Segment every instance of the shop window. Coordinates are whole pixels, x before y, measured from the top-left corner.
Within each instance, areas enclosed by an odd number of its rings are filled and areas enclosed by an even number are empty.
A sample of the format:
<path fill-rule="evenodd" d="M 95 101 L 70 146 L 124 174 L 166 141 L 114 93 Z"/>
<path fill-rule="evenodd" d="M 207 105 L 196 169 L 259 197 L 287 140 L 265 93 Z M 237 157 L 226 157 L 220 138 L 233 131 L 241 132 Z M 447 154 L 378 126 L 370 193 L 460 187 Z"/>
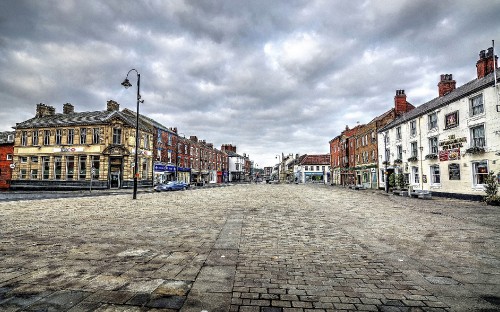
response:
<path fill-rule="evenodd" d="M 78 166 L 79 174 L 79 180 L 85 180 L 86 178 L 86 156 L 82 155 L 83 156 L 79 156 L 79 168 Z"/>
<path fill-rule="evenodd" d="M 75 164 L 75 160 L 74 156 L 67 156 L 66 159 L 66 179 L 69 180 L 73 180 L 74 176 Z"/>
<path fill-rule="evenodd" d="M 485 184 L 485 180 L 488 174 L 488 163 L 485 161 L 481 161 L 479 162 L 474 162 L 472 163 L 473 167 L 473 186 L 477 186 Z"/>
<path fill-rule="evenodd" d="M 54 157 L 54 179 L 59 180 L 61 179 L 62 169 L 62 158 L 61 156 L 58 156 Z"/>
<path fill-rule="evenodd" d="M 50 167 L 50 160 L 49 156 L 42 156 L 42 179 L 47 180 L 49 179 Z"/>
<path fill-rule="evenodd" d="M 92 167 L 91 172 L 92 170 L 92 178 L 95 179 L 99 179 L 100 158 L 100 156 L 91 156 L 91 161 Z"/>

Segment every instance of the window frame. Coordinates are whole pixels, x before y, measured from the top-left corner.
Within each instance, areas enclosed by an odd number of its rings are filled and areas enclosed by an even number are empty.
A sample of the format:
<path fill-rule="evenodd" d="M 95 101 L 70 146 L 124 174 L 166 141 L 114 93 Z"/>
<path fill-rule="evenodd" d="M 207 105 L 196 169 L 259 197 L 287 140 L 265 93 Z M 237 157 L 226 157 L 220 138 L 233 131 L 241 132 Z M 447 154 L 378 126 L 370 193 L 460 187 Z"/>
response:
<path fill-rule="evenodd" d="M 480 94 L 469 98 L 469 113 L 471 117 L 480 115 L 484 114 L 484 102 L 483 95 L 482 93 Z M 475 100 L 477 99 L 480 99 L 479 104 L 477 105 Z M 480 111 L 475 111 L 478 109 Z"/>
<path fill-rule="evenodd" d="M 429 154 L 435 154 L 437 155 L 439 151 L 439 147 L 438 138 L 437 136 L 433 136 L 428 138 L 429 148 Z M 434 143 L 436 144 L 433 144 Z"/>
<path fill-rule="evenodd" d="M 440 185 L 441 183 L 441 177 L 440 166 L 438 165 L 432 165 L 428 168 L 430 168 L 430 171 L 431 185 Z M 437 168 L 437 172 L 436 170 Z"/>
<path fill-rule="evenodd" d="M 436 112 L 435 112 L 428 114 L 428 130 L 438 129 L 438 117 Z"/>
<path fill-rule="evenodd" d="M 471 147 L 482 147 L 482 148 L 486 147 L 486 135 L 485 126 L 484 124 L 481 124 L 470 127 L 470 131 Z M 478 128 L 482 128 L 482 137 L 475 137 L 476 129 L 480 129 Z M 481 142 L 481 144 L 476 144 L 477 141 Z"/>
<path fill-rule="evenodd" d="M 489 165 L 487 160 L 483 160 L 479 161 L 476 161 L 472 162 L 472 182 L 474 187 L 482 187 L 487 183 L 479 183 L 480 181 L 484 182 L 485 177 L 488 175 L 489 170 L 488 165 Z M 485 170 L 481 169 L 481 173 L 478 169 L 482 168 L 486 168 Z"/>

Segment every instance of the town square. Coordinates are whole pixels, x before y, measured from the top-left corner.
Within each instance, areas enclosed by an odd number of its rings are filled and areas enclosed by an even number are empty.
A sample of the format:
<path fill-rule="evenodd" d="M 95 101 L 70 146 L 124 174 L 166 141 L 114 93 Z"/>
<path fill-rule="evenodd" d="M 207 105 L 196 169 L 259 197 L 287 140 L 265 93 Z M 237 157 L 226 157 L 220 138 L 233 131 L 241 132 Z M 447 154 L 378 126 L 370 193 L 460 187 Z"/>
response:
<path fill-rule="evenodd" d="M 379 190 L 358 190 L 321 184 L 231 184 L 224 187 L 200 188 L 174 192 L 139 192 L 136 200 L 132 200 L 131 190 L 115 193 L 41 199 L 3 198 L 0 203 L 0 311 L 276 311 L 289 312 L 314 310 L 325 311 L 495 311 L 500 308 L 500 286 L 499 209 L 480 202 L 434 197 L 429 200 L 392 195 Z"/>

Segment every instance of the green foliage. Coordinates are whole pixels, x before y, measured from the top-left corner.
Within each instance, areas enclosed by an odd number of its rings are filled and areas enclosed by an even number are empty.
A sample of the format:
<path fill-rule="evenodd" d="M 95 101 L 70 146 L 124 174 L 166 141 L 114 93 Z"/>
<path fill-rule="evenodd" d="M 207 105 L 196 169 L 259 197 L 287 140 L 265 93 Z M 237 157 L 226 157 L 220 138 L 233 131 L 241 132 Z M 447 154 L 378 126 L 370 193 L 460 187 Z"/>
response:
<path fill-rule="evenodd" d="M 401 189 L 405 188 L 404 177 L 404 175 L 402 174 L 397 174 L 395 178 L 395 183 L 397 187 Z"/>
<path fill-rule="evenodd" d="M 389 176 L 389 185 L 390 187 L 394 187 L 396 184 L 395 177 L 396 179 L 395 175 L 396 177 L 395 173 L 391 173 Z"/>
<path fill-rule="evenodd" d="M 500 201 L 500 197 L 497 195 L 498 189 L 498 182 L 497 177 L 493 171 L 490 171 L 486 177 L 485 180 L 485 194 L 486 192 L 485 200 L 488 204 L 493 205 L 499 205 Z"/>

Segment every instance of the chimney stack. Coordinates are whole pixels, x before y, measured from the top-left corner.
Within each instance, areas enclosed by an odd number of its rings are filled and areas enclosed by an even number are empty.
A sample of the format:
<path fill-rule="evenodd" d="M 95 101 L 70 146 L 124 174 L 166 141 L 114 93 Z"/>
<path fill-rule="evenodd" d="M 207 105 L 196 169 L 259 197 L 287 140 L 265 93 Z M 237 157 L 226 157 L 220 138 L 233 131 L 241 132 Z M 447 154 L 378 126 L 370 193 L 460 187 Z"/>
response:
<path fill-rule="evenodd" d="M 442 74 L 440 80 L 439 84 L 438 82 L 438 87 L 439 97 L 441 97 L 449 93 L 454 90 L 455 90 L 456 86 L 456 81 L 452 79 L 452 74 Z"/>
<path fill-rule="evenodd" d="M 408 107 L 406 99 L 406 95 L 404 90 L 396 90 L 396 94 L 394 98 L 395 105 L 395 109 L 396 115 L 399 115 L 408 111 Z"/>
<path fill-rule="evenodd" d="M 112 100 L 108 100 L 107 103 L 107 111 L 119 111 L 119 106 L 121 106 L 117 102 Z"/>
<path fill-rule="evenodd" d="M 497 68 L 498 62 L 498 56 L 493 56 L 493 47 L 491 47 L 486 50 L 481 50 L 479 54 L 479 59 L 476 64 L 477 74 L 477 78 L 480 79 L 486 76 L 491 73 L 493 73 L 493 70 Z"/>
<path fill-rule="evenodd" d="M 52 116 L 55 115 L 55 108 L 51 106 L 46 105 L 42 103 L 38 103 L 40 104 L 37 104 L 36 113 L 36 118 L 40 118 L 48 116 Z"/>
<path fill-rule="evenodd" d="M 70 114 L 74 113 L 74 107 L 73 105 L 69 103 L 65 103 L 64 105 L 63 103 L 63 114 Z"/>

